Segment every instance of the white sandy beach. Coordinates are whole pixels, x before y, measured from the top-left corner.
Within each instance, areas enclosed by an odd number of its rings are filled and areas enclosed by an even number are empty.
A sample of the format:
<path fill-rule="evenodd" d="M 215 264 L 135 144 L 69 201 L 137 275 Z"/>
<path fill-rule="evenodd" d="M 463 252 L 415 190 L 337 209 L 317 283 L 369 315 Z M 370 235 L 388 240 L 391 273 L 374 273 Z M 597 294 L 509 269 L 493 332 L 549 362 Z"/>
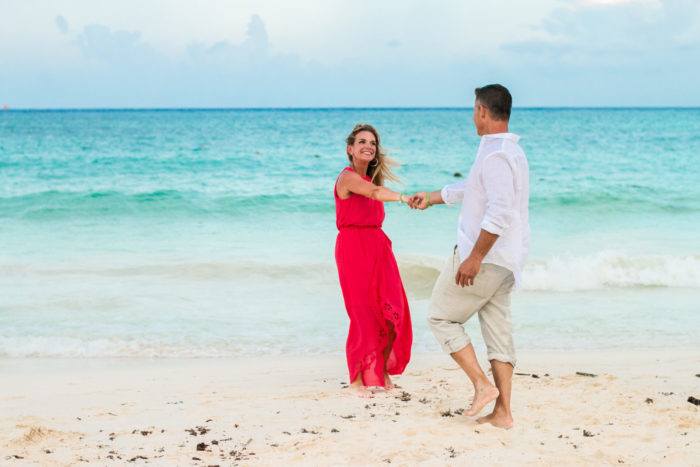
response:
<path fill-rule="evenodd" d="M 465 377 L 447 355 L 425 354 L 415 356 L 404 375 L 394 378 L 401 388 L 368 400 L 359 399 L 342 390 L 346 380 L 343 356 L 170 360 L 122 359 L 0 359 L 0 463 L 4 465 L 81 465 L 86 461 L 103 465 L 140 464 L 177 465 L 529 465 L 699 465 L 700 416 L 697 406 L 687 401 L 690 396 L 700 397 L 700 354 L 697 350 L 669 351 L 552 352 L 522 353 L 515 378 L 513 393 L 514 427 L 508 431 L 481 424 L 455 413 L 468 406 L 472 394 Z M 577 372 L 591 373 L 598 376 L 581 376 Z"/>

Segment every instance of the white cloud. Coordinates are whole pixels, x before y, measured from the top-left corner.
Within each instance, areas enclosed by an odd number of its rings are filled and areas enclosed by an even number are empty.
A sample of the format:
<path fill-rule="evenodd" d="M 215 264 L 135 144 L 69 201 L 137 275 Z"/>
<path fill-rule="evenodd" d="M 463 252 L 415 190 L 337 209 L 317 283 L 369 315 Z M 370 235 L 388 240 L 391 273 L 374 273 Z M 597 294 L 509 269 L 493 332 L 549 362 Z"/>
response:
<path fill-rule="evenodd" d="M 81 0 L 73 0 L 61 5 L 60 21 L 46 4 L 38 15 L 23 3 L 11 11 L 28 17 L 9 21 L 9 29 L 0 29 L 0 61 L 5 65 L 0 76 L 0 100 L 16 107 L 110 107 L 369 106 L 449 106 L 469 104 L 473 87 L 489 82 L 503 82 L 515 92 L 517 105 L 631 105 L 700 103 L 700 91 L 692 80 L 700 80 L 700 7 L 692 0 L 634 1 L 597 4 L 575 0 L 549 0 L 529 5 L 503 0 L 479 3 L 445 0 L 426 9 L 423 3 L 391 0 L 374 4 L 366 0 L 351 2 L 300 1 L 294 4 L 271 1 L 220 2 L 203 0 L 200 6 L 182 0 L 145 2 L 138 16 L 122 11 L 135 6 L 134 0 L 125 0 L 121 9 L 108 2 L 102 10 Z"/>
<path fill-rule="evenodd" d="M 98 25 L 90 25 L 85 27 L 83 31 L 78 37 L 76 42 L 86 58 L 110 63 L 122 66 L 130 66 L 141 65 L 161 60 L 158 54 L 147 44 L 141 41 L 139 32 L 119 31 L 111 31 L 109 27 Z"/>
<path fill-rule="evenodd" d="M 543 34 L 542 39 L 516 42 L 503 46 L 521 77 L 528 85 L 528 94 L 535 95 L 541 86 L 544 101 L 549 105 L 582 105 L 581 101 L 596 105 L 697 105 L 700 101 L 700 93 L 694 83 L 700 82 L 700 36 L 696 35 L 689 41 L 688 32 L 696 29 L 700 5 L 691 0 L 666 0 L 661 6 L 648 2 L 628 2 L 592 7 L 578 3 L 556 10 L 543 20 L 540 30 Z"/>
<path fill-rule="evenodd" d="M 580 4 L 584 6 L 610 6 L 627 4 L 634 3 L 639 3 L 660 7 L 662 4 L 660 0 L 581 0 Z"/>
<path fill-rule="evenodd" d="M 629 1 L 607 5 L 603 8 L 582 8 L 579 4 L 555 10 L 541 22 L 540 31 L 544 34 L 540 39 L 520 41 L 504 45 L 504 49 L 528 55 L 528 59 L 547 61 L 553 58 L 567 60 L 571 65 L 588 66 L 595 63 L 622 60 L 626 63 L 646 60 L 671 53 L 680 45 L 700 45 L 700 37 L 696 36 L 692 44 L 678 38 L 687 38 L 687 33 L 696 27 L 695 17 L 700 11 L 700 4 L 690 0 L 670 0 L 660 6 L 649 2 Z M 561 61 L 552 61 L 551 65 L 562 65 Z"/>
<path fill-rule="evenodd" d="M 63 16 L 59 15 L 55 17 L 55 22 L 62 34 L 66 34 L 67 33 L 69 28 L 66 20 Z"/>

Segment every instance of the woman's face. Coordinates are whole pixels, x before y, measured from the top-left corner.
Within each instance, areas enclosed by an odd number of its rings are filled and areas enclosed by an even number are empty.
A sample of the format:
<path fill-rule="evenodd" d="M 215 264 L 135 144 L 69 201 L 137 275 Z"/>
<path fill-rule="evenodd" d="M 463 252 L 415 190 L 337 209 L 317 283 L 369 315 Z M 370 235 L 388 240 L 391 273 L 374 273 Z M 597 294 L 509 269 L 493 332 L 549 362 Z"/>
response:
<path fill-rule="evenodd" d="M 354 145 L 347 145 L 347 150 L 355 162 L 362 162 L 369 163 L 375 158 L 377 146 L 376 139 L 373 133 L 369 131 L 362 131 L 356 134 Z"/>

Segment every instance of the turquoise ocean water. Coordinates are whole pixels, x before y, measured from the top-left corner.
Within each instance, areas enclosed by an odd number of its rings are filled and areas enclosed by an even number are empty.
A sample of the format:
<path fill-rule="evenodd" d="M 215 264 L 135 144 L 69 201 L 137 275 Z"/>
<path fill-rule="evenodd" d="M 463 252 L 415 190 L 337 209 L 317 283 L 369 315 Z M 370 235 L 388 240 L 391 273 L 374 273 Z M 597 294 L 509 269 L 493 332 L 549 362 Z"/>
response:
<path fill-rule="evenodd" d="M 293 109 L 267 110 L 0 111 L 0 356 L 173 357 L 343 352 L 348 323 L 339 289 L 333 255 L 336 232 L 332 190 L 336 175 L 346 164 L 344 138 L 356 122 L 372 122 L 380 131 L 384 147 L 401 163 L 402 192 L 438 188 L 467 173 L 478 145 L 469 109 Z M 510 123 L 530 161 L 532 246 L 522 290 L 512 299 L 518 349 L 552 349 L 698 347 L 700 335 L 700 109 L 515 109 Z M 432 285 L 455 240 L 458 209 L 439 206 L 420 213 L 392 203 L 386 206 L 385 230 L 392 240 L 412 308 L 416 352 L 439 350 L 424 321 Z M 468 326 L 477 343 L 481 342 L 476 322 Z"/>

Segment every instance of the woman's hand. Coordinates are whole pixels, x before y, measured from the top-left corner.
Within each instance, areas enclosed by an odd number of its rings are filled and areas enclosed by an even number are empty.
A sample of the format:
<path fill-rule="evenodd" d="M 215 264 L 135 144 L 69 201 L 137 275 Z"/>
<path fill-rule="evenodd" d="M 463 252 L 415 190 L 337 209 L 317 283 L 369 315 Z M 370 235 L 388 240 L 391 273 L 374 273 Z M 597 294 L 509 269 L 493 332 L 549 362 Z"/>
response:
<path fill-rule="evenodd" d="M 422 191 L 414 194 L 415 195 L 410 196 L 407 203 L 411 209 L 418 209 L 423 210 L 427 208 L 427 193 Z"/>

